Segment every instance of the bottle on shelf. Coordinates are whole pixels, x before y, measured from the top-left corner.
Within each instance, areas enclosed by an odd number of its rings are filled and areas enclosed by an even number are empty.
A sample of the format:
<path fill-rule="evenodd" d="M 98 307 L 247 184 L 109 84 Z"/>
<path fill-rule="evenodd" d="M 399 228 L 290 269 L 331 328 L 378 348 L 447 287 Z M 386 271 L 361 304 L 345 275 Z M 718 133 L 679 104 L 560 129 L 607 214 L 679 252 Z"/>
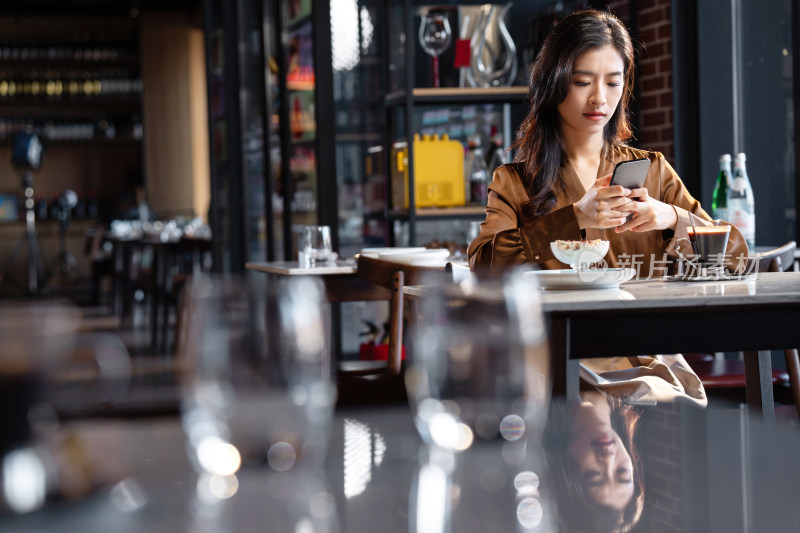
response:
<path fill-rule="evenodd" d="M 712 218 L 716 220 L 728 220 L 729 215 L 727 207 L 727 202 L 728 190 L 731 184 L 731 158 L 730 154 L 722 154 L 719 159 L 719 170 L 712 198 Z"/>
<path fill-rule="evenodd" d="M 753 190 L 747 174 L 745 163 L 746 158 L 744 153 L 738 153 L 735 158 L 733 175 L 727 197 L 727 206 L 731 222 L 739 229 L 751 250 L 755 245 L 755 219 Z"/>
<path fill-rule="evenodd" d="M 503 140 L 501 135 L 497 134 L 491 138 L 491 147 L 489 153 L 487 156 L 487 170 L 489 174 L 492 174 L 496 168 L 508 162 L 506 153 L 503 147 Z"/>
<path fill-rule="evenodd" d="M 488 193 L 487 188 L 488 184 L 487 169 L 484 155 L 480 145 L 480 136 L 476 135 L 472 135 L 467 139 L 468 145 L 467 159 L 465 166 L 465 180 L 469 185 L 469 194 L 468 201 L 471 205 L 482 206 L 486 206 Z"/>

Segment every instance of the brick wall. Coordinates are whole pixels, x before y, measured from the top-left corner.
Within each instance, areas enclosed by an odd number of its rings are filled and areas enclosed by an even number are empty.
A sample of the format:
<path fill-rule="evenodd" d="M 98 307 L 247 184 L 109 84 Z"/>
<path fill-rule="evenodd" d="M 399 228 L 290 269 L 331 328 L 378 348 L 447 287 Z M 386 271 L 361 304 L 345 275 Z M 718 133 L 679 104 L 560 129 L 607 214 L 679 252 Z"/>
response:
<path fill-rule="evenodd" d="M 638 104 L 639 108 L 639 130 L 636 144 L 642 148 L 661 151 L 670 162 L 674 164 L 674 146 L 672 75 L 671 32 L 670 9 L 672 0 L 638 0 L 637 5 L 638 11 L 637 18 L 638 32 L 633 37 L 638 46 L 638 67 L 636 74 L 639 86 Z M 630 26 L 629 0 L 610 0 L 607 8 Z"/>
<path fill-rule="evenodd" d="M 678 533 L 684 531 L 683 478 L 681 459 L 681 447 L 680 414 L 678 405 L 661 402 L 658 407 L 649 408 L 644 412 L 640 438 L 640 443 L 646 490 L 645 494 L 646 502 L 641 525 L 636 531 L 646 531 L 650 533 Z"/>

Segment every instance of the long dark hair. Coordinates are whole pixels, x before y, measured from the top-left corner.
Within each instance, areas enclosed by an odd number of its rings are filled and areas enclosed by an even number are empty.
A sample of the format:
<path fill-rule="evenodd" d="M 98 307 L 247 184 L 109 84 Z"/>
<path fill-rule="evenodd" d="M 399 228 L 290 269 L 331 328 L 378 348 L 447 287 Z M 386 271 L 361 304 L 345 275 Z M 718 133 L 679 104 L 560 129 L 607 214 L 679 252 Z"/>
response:
<path fill-rule="evenodd" d="M 606 396 L 611 412 L 611 426 L 620 437 L 633 463 L 634 494 L 630 502 L 621 510 L 592 502 L 585 496 L 580 469 L 567 451 L 572 437 L 572 422 L 578 407 L 576 403 L 566 403 L 554 402 L 551 407 L 543 437 L 543 443 L 552 493 L 555 498 L 561 530 L 570 533 L 627 533 L 633 530 L 640 520 L 644 509 L 645 497 L 644 475 L 636 435 L 639 424 L 641 413 L 616 397 Z"/>
<path fill-rule="evenodd" d="M 571 86 L 574 63 L 580 55 L 587 51 L 610 45 L 618 52 L 624 62 L 624 91 L 616 110 L 603 130 L 606 147 L 623 142 L 631 137 L 631 129 L 627 114 L 627 108 L 633 86 L 633 47 L 629 33 L 621 22 L 613 14 L 594 10 L 587 10 L 574 13 L 562 19 L 547 37 L 538 55 L 531 72 L 527 99 L 530 109 L 519 129 L 517 139 L 511 148 L 518 149 L 516 158 L 523 168 L 523 180 L 529 199 L 523 210 L 523 218 L 530 219 L 548 213 L 555 204 L 555 186 L 564 187 L 558 178 L 564 155 L 563 139 L 560 132 L 558 106 L 567 96 Z"/>

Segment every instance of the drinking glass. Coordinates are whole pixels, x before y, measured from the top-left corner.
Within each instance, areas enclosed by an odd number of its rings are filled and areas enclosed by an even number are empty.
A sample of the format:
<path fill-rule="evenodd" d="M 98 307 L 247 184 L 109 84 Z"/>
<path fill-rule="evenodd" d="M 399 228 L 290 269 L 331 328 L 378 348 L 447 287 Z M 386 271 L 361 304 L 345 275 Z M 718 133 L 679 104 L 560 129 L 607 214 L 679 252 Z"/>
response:
<path fill-rule="evenodd" d="M 689 241 L 692 247 L 693 256 L 690 260 L 678 251 L 679 256 L 686 262 L 691 277 L 698 276 L 703 277 L 709 275 L 717 277 L 724 275 L 724 268 L 725 254 L 730 232 L 730 226 L 723 225 L 719 226 L 692 226 L 687 228 L 688 238 L 679 238 L 676 242 L 676 247 L 682 241 Z"/>
<path fill-rule="evenodd" d="M 278 472 L 319 465 L 324 458 L 335 393 L 329 365 L 326 309 L 320 280 L 310 277 L 284 278 L 266 281 L 266 276 L 249 278 L 201 277 L 192 282 L 188 295 L 188 329 L 186 351 L 189 367 L 181 408 L 189 458 L 198 473 L 226 477 L 234 475 L 243 464 L 263 464 Z"/>
<path fill-rule="evenodd" d="M 130 377 L 130 360 L 126 349 L 119 339 L 111 335 L 83 333 L 79 331 L 82 319 L 80 309 L 64 302 L 52 301 L 31 301 L 27 302 L 0 302 L 0 446 L 0 513 L 25 513 L 37 510 L 51 499 L 64 501 L 84 496 L 92 489 L 95 476 L 103 467 L 92 468 L 92 475 L 65 463 L 59 443 L 57 408 L 65 411 L 97 408 L 113 396 L 124 394 Z M 79 441 L 70 447 L 70 457 L 84 456 L 87 452 Z"/>
<path fill-rule="evenodd" d="M 430 295 L 420 299 L 421 316 L 414 334 L 413 362 L 405 377 L 418 431 L 426 442 L 458 452 L 466 450 L 478 439 L 489 441 L 499 438 L 508 442 L 518 441 L 528 433 L 536 434 L 542 428 L 549 396 L 550 366 L 537 282 L 532 278 L 516 273 L 497 285 L 430 287 Z"/>
<path fill-rule="evenodd" d="M 406 374 L 406 384 L 417 428 L 425 443 L 419 454 L 420 467 L 412 488 L 409 517 L 418 531 L 443 532 L 472 530 L 541 531 L 542 515 L 532 516 L 542 506 L 537 493 L 531 498 L 525 479 L 538 478 L 544 467 L 538 442 L 545 422 L 549 395 L 549 357 L 539 299 L 539 288 L 535 279 L 515 274 L 500 282 L 431 288 L 430 293 L 419 300 L 421 315 L 415 330 L 411 365 Z M 453 505 L 454 493 L 458 493 L 458 505 Z"/>
<path fill-rule="evenodd" d="M 439 12 L 430 11 L 422 16 L 419 32 L 419 41 L 424 51 L 432 57 L 433 87 L 440 87 L 439 68 L 439 57 L 450 45 L 452 38 L 452 33 L 447 15 Z"/>
<path fill-rule="evenodd" d="M 303 230 L 303 250 L 306 266 L 314 266 L 321 263 L 327 263 L 331 261 L 333 257 L 330 232 L 330 226 L 305 226 Z"/>

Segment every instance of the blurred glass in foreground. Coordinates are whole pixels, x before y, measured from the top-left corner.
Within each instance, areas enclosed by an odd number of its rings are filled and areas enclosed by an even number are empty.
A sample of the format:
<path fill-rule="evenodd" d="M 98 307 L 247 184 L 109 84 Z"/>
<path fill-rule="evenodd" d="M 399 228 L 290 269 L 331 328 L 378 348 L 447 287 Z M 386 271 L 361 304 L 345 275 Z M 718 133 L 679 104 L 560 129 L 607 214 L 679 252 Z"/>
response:
<path fill-rule="evenodd" d="M 324 458 L 328 429 L 335 399 L 335 387 L 331 382 L 325 309 L 320 281 L 309 277 L 288 278 L 269 285 L 238 278 L 201 277 L 191 285 L 188 302 L 189 318 L 186 353 L 190 369 L 182 406 L 182 419 L 194 465 L 202 474 L 233 475 L 244 462 L 263 462 L 276 471 L 290 470 L 301 457 L 315 463 Z"/>
<path fill-rule="evenodd" d="M 406 382 L 416 426 L 425 444 L 420 450 L 418 474 L 412 489 L 410 515 L 411 531 L 440 533 L 465 530 L 542 532 L 551 530 L 550 517 L 544 512 L 547 506 L 539 496 L 538 481 L 544 462 L 538 442 L 546 419 L 551 378 L 548 348 L 539 298 L 539 287 L 534 278 L 512 275 L 501 281 L 442 286 L 431 285 L 429 294 L 419 299 L 420 317 L 414 336 L 413 362 L 406 375 Z"/>
<path fill-rule="evenodd" d="M 46 376 L 55 367 L 62 365 L 61 361 L 69 352 L 69 347 L 80 320 L 80 312 L 64 304 L 48 303 L 6 303 L 0 306 L 0 406 L 0 511 L 23 513 L 33 511 L 44 505 L 47 495 L 55 488 L 57 476 L 51 455 L 37 440 L 37 425 L 46 418 L 51 418 L 44 396 Z"/>
<path fill-rule="evenodd" d="M 407 373 L 406 381 L 418 429 L 425 442 L 458 452 L 468 449 L 476 439 L 491 441 L 499 437 L 508 442 L 518 441 L 531 431 L 535 434 L 541 431 L 546 417 L 550 383 L 550 363 L 537 281 L 528 277 L 513 274 L 500 283 L 467 285 L 431 286 L 429 295 L 420 299 L 421 315 L 414 336 L 413 364 Z"/>
<path fill-rule="evenodd" d="M 187 301 L 189 315 L 185 349 L 189 370 L 183 393 L 182 420 L 190 461 L 199 475 L 198 489 L 206 498 L 227 499 L 236 495 L 238 483 L 236 473 L 246 465 L 272 469 L 274 476 L 282 476 L 286 501 L 298 524 L 312 522 L 315 531 L 334 529 L 336 511 L 314 514 L 313 502 L 326 498 L 324 475 L 320 467 L 326 456 L 330 425 L 336 394 L 330 371 L 327 306 L 321 281 L 312 277 L 287 277 L 280 280 L 255 275 L 251 278 L 198 277 L 190 285 Z"/>

